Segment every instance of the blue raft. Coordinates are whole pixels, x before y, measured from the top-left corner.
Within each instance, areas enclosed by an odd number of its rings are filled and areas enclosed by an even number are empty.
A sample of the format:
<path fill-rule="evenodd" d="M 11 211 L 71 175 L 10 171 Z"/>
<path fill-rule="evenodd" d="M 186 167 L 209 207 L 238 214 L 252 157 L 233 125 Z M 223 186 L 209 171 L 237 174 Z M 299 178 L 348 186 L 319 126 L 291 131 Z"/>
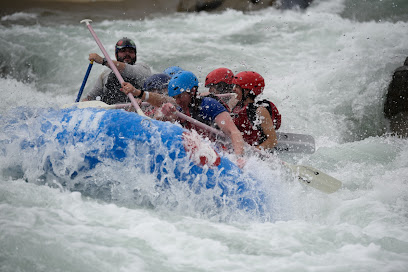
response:
<path fill-rule="evenodd" d="M 63 171 L 57 169 L 58 160 L 43 160 L 41 164 L 42 170 L 55 176 L 63 179 L 65 183 L 90 177 L 85 174 L 99 165 L 112 161 L 129 163 L 129 158 L 132 167 L 136 167 L 141 173 L 154 176 L 158 185 L 164 189 L 172 185 L 175 181 L 186 183 L 194 194 L 199 194 L 206 190 L 214 190 L 213 199 L 216 207 L 228 206 L 233 207 L 259 215 L 264 214 L 267 204 L 265 195 L 262 191 L 261 183 L 255 178 L 245 173 L 225 156 L 219 155 L 216 160 L 200 157 L 202 164 L 192 158 L 195 148 L 186 144 L 186 130 L 179 126 L 171 123 L 154 120 L 121 110 L 108 110 L 92 108 L 81 109 L 70 108 L 61 110 L 50 110 L 37 116 L 27 124 L 23 125 L 29 133 L 20 139 L 19 144 L 22 152 L 43 152 L 37 157 L 46 157 L 48 153 L 58 153 L 61 159 L 70 156 L 72 149 L 80 147 L 81 151 L 80 157 L 76 152 L 74 159 L 79 162 L 77 168 Z"/>

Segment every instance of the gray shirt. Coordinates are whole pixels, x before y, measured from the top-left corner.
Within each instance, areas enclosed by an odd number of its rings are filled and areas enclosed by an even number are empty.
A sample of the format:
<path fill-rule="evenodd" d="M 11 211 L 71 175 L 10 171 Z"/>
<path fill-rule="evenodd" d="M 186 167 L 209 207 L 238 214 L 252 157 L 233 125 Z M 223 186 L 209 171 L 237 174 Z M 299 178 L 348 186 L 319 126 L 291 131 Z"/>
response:
<path fill-rule="evenodd" d="M 120 91 L 121 86 L 120 86 L 119 82 L 113 72 L 110 69 L 103 72 L 98 78 L 93 88 L 87 97 L 90 100 L 99 100 L 108 104 L 126 103 L 130 102 L 128 98 L 125 94 Z M 151 70 L 149 66 L 143 63 L 135 63 L 134 65 L 126 64 L 124 69 L 121 74 L 125 82 L 130 82 L 135 88 L 140 89 L 142 88 L 143 84 L 147 77 L 151 76 Z"/>

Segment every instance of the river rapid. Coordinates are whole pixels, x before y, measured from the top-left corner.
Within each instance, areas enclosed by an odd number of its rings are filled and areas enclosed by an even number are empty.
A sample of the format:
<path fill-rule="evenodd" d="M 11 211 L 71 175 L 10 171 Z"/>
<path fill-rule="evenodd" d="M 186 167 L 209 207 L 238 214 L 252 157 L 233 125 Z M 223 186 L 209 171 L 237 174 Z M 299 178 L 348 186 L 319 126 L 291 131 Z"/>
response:
<path fill-rule="evenodd" d="M 297 182 L 281 168 L 249 157 L 247 170 L 270 176 L 273 181 L 266 191 L 275 194 L 279 200 L 270 219 L 248 217 L 235 210 L 228 214 L 213 213 L 202 198 L 192 198 L 181 191 L 167 196 L 168 200 L 147 205 L 142 201 L 135 202 L 127 189 L 142 184 L 154 184 L 155 176 L 143 175 L 126 164 L 111 163 L 98 167 L 99 182 L 120 181 L 121 186 L 110 191 L 114 197 L 108 198 L 67 190 L 56 180 L 36 182 L 39 170 L 29 167 L 45 158 L 27 157 L 18 145 L 6 151 L 0 147 L 0 271 L 326 271 L 406 271 L 408 262 L 408 141 L 389 134 L 382 110 L 386 91 L 394 70 L 402 65 L 408 54 L 408 5 L 406 1 L 315 0 L 306 11 L 293 10 L 281 11 L 272 8 L 248 13 L 230 10 L 219 13 L 191 13 L 151 14 L 134 19 L 111 16 L 117 11 L 106 10 L 106 15 L 93 18 L 92 26 L 108 52 L 114 57 L 114 43 L 124 36 L 134 39 L 138 49 L 138 61 L 149 64 L 155 74 L 170 66 L 177 65 L 196 74 L 200 81 L 199 90 L 206 91 L 203 83 L 207 74 L 217 67 L 227 67 L 236 72 L 252 69 L 264 76 L 266 84 L 263 97 L 273 100 L 283 116 L 280 131 L 314 135 L 317 151 L 313 154 L 280 154 L 279 158 L 295 164 L 310 165 L 342 181 L 344 186 L 336 193 L 327 195 Z M 4 14 L 0 20 L 0 145 L 4 144 L 11 137 L 3 129 L 7 121 L 18 116 L 18 126 L 30 126 L 31 118 L 50 108 L 56 109 L 65 104 L 74 102 L 88 66 L 88 53 L 100 51 L 85 25 L 78 22 L 87 14 L 41 7 Z M 86 94 L 104 68 L 94 64 L 85 89 Z M 74 162 L 62 161 L 65 167 Z"/>

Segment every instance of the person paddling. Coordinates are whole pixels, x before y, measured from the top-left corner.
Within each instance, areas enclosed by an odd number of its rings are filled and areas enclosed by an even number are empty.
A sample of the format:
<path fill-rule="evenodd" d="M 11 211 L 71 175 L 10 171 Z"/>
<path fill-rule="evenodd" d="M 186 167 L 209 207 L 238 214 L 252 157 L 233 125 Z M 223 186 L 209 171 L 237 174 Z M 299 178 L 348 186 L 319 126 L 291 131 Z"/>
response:
<path fill-rule="evenodd" d="M 157 107 L 162 106 L 162 110 L 165 115 L 170 116 L 175 120 L 176 118 L 173 113 L 177 110 L 175 105 L 178 105 L 181 112 L 199 121 L 211 126 L 218 126 L 220 130 L 224 132 L 230 139 L 235 153 L 238 157 L 237 163 L 241 168 L 245 163 L 241 156 L 244 154 L 244 141 L 242 135 L 235 125 L 228 112 L 219 102 L 212 98 L 208 97 L 201 97 L 197 96 L 198 80 L 196 76 L 190 71 L 181 71 L 173 76 L 168 85 L 168 94 L 170 98 L 157 93 L 151 93 L 137 89 L 129 83 L 123 83 L 122 91 L 127 94 L 130 93 L 137 97 L 142 99 Z M 181 122 L 184 127 L 188 129 L 195 129 L 200 133 L 205 134 L 208 133 L 190 123 L 185 122 Z"/>
<path fill-rule="evenodd" d="M 277 142 L 277 136 L 275 130 L 274 118 L 272 118 L 268 109 L 269 103 L 263 103 L 259 104 L 255 103 L 256 97 L 262 93 L 265 86 L 264 78 L 258 73 L 251 71 L 244 71 L 235 75 L 232 81 L 235 85 L 233 89 L 237 96 L 238 103 L 236 105 L 232 110 L 231 115 L 236 126 L 241 132 L 245 142 L 259 149 L 273 149 Z M 280 114 L 279 116 L 279 126 L 280 124 Z"/>
<path fill-rule="evenodd" d="M 125 37 L 117 42 L 115 46 L 115 54 L 117 61 L 112 61 L 125 81 L 130 82 L 136 87 L 140 89 L 147 77 L 151 76 L 151 70 L 149 66 L 143 63 L 136 63 L 137 59 L 137 51 L 135 42 L 132 40 Z M 108 104 L 127 103 L 129 102 L 129 98 L 125 94 L 120 91 L 121 86 L 114 73 L 110 70 L 105 70 L 98 78 L 92 90 L 83 101 L 95 100 L 99 100 Z M 95 53 L 91 53 L 89 56 L 89 60 L 110 68 L 106 59 Z"/>

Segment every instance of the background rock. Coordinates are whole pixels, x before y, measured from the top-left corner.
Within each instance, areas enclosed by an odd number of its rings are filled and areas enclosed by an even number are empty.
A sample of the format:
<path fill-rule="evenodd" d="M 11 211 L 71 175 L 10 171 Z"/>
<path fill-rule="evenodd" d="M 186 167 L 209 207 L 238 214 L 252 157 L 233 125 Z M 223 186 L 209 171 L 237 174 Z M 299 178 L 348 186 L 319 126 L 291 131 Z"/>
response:
<path fill-rule="evenodd" d="M 386 100 L 384 106 L 384 113 L 386 118 L 390 120 L 390 128 L 392 132 L 399 135 L 404 137 L 408 137 L 408 58 L 405 59 L 404 65 L 396 69 L 394 73 L 391 81 L 388 88 L 386 96 Z"/>
<path fill-rule="evenodd" d="M 218 11 L 222 11 L 228 9 L 232 9 L 244 11 L 250 11 L 257 10 L 273 6 L 277 8 L 284 9 L 289 9 L 293 8 L 298 7 L 303 9 L 308 7 L 313 0 L 246 0 L 180 0 L 179 5 L 178 3 L 177 11 L 182 12 Z"/>

